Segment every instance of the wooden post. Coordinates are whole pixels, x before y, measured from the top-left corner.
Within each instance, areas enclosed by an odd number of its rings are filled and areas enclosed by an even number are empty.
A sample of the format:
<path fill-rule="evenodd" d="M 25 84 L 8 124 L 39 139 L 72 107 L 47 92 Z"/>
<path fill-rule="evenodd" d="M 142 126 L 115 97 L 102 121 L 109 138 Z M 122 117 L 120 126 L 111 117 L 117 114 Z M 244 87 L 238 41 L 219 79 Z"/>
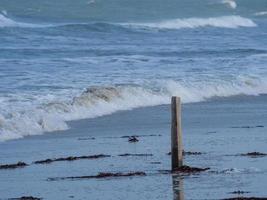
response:
<path fill-rule="evenodd" d="M 173 186 L 173 200 L 184 200 L 184 193 L 183 178 L 178 175 L 174 175 L 172 176 Z"/>
<path fill-rule="evenodd" d="M 182 139 L 181 120 L 181 101 L 180 97 L 172 97 L 171 104 L 172 119 L 171 132 L 171 143 L 172 163 L 172 170 L 176 170 L 175 169 L 183 166 L 183 154 Z"/>

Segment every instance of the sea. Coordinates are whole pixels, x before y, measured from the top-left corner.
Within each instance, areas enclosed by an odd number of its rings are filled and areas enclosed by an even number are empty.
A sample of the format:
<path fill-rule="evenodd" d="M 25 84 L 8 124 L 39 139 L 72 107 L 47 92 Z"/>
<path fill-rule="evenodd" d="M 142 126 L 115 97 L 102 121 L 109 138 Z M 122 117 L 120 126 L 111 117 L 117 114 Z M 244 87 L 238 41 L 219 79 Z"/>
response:
<path fill-rule="evenodd" d="M 267 0 L 55 0 L 0 0 L 0 167 L 0 199 L 4 200 L 30 196 L 44 199 L 61 200 L 71 199 L 116 200 L 120 199 L 141 200 L 154 199 L 161 200 L 208 199 L 213 200 L 240 196 L 253 197 L 266 197 L 267 173 L 267 103 Z M 170 129 L 171 125 L 170 102 L 172 96 L 180 96 L 182 101 L 182 117 L 183 145 L 185 152 L 184 165 L 211 169 L 200 174 L 170 174 L 171 158 L 169 154 L 171 146 Z M 141 170 L 147 176 L 100 179 L 85 179 L 65 180 L 64 177 L 94 176 L 101 172 L 116 173 L 136 172 Z M 79 157 L 105 154 L 111 157 L 93 160 L 88 159 L 55 162 L 43 165 L 34 163 L 39 160 Z M 5 170 L 3 166 L 9 164 L 15 164 L 20 161 L 28 164 L 23 168 Z M 135 135 L 139 141 L 135 143 L 128 143 L 128 137 Z M 261 156 L 248 156 L 249 152 L 261 152 Z M 121 153 L 129 156 L 122 157 Z"/>
<path fill-rule="evenodd" d="M 261 0 L 152 0 L 59 0 L 55 1 L 27 0 L 0 0 L 0 141 L 22 138 L 31 135 L 38 135 L 54 131 L 68 129 L 67 121 L 98 117 L 120 111 L 141 107 L 168 104 L 172 95 L 181 96 L 183 103 L 201 102 L 216 97 L 230 97 L 236 95 L 258 95 L 267 93 L 267 72 L 266 68 L 267 54 L 267 0 Z"/>

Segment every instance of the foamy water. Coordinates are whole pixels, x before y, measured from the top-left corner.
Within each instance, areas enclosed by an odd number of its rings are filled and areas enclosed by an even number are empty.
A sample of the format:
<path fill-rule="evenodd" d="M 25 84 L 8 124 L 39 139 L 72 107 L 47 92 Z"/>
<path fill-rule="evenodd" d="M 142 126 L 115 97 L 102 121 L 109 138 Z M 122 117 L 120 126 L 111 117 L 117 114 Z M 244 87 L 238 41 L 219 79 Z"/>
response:
<path fill-rule="evenodd" d="M 129 1 L 126 9 L 119 1 L 112 4 L 107 4 L 103 1 L 83 1 L 74 3 L 71 10 L 63 1 L 50 2 L 52 6 L 41 4 L 37 7 L 29 2 L 22 5 L 20 1 L 15 0 L 12 4 L 3 1 L 0 8 L 0 117 L 0 141 L 26 137 L 24 136 L 43 134 L 49 132 L 68 129 L 67 121 L 103 116 L 122 110 L 129 110 L 140 107 L 168 104 L 172 95 L 180 95 L 185 103 L 199 102 L 209 100 L 213 97 L 229 97 L 235 95 L 258 95 L 267 93 L 267 80 L 266 61 L 267 47 L 265 41 L 266 31 L 265 12 L 262 6 L 249 6 L 238 1 L 228 0 L 215 2 L 205 1 L 200 2 L 192 1 L 171 1 L 172 6 L 164 4 L 159 0 L 150 3 L 145 1 L 140 5 L 143 9 L 136 8 L 134 3 Z"/>
<path fill-rule="evenodd" d="M 223 0 L 222 3 L 227 5 L 232 9 L 236 9 L 237 7 L 237 3 L 233 0 Z"/>
<path fill-rule="evenodd" d="M 0 140 L 5 140 L 19 138 L 30 135 L 35 135 L 58 130 L 64 130 L 68 129 L 67 121 L 89 118 L 93 118 L 114 113 L 114 112 L 122 110 L 128 110 L 139 107 L 160 105 L 169 103 L 171 96 L 180 96 L 184 103 L 188 103 L 204 101 L 212 97 L 226 97 L 236 95 L 257 95 L 267 93 L 267 83 L 263 81 L 258 80 L 254 82 L 250 80 L 241 79 L 239 83 L 227 83 L 221 84 L 200 85 L 180 83 L 172 81 L 168 81 L 164 83 L 158 88 L 151 89 L 147 88 L 129 86 L 99 87 L 93 87 L 89 88 L 80 95 L 75 97 L 70 101 L 52 101 L 35 107 L 31 106 L 18 112 L 16 110 L 9 113 L 2 113 L 6 116 L 0 115 L 0 127 L 1 135 Z"/>
<path fill-rule="evenodd" d="M 221 16 L 223 17 L 205 18 L 195 18 L 173 19 L 170 20 L 147 23 L 124 23 L 118 24 L 114 23 L 114 24 L 110 23 L 110 25 L 115 25 L 113 26 L 119 25 L 138 28 L 139 27 L 153 28 L 164 29 L 174 29 L 191 28 L 208 27 L 227 28 L 250 27 L 254 27 L 258 25 L 250 19 L 239 16 Z M 78 24 L 67 23 L 51 24 L 42 24 L 44 25 L 18 22 L 9 18 L 5 14 L 0 14 L 0 27 L 11 27 L 34 28 L 38 28 L 61 27 L 74 25 L 90 25 L 92 26 L 96 24 L 88 24 L 84 23 Z M 263 15 L 266 13 L 264 12 L 254 14 L 257 15 Z"/>
<path fill-rule="evenodd" d="M 210 18 L 198 18 L 178 19 L 158 22 L 156 23 L 137 23 L 129 24 L 131 27 L 131 25 L 136 26 L 140 26 L 153 28 L 166 29 L 173 29 L 190 28 L 209 27 L 228 28 L 249 27 L 253 27 L 258 26 L 251 19 L 245 18 L 238 16 L 222 16 L 224 17 Z"/>

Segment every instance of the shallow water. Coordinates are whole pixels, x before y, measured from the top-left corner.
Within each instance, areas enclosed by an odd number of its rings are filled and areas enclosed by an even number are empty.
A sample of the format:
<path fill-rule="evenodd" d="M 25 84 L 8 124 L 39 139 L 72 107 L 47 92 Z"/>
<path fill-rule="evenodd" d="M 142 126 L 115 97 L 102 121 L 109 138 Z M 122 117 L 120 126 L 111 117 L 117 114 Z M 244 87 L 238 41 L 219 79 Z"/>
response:
<path fill-rule="evenodd" d="M 170 156 L 166 155 L 170 150 L 170 113 L 169 106 L 160 106 L 135 109 L 131 111 L 124 111 L 94 119 L 76 121 L 69 124 L 71 128 L 67 131 L 28 137 L 22 140 L 16 140 L 0 143 L 0 157 L 1 163 L 15 163 L 19 161 L 31 162 L 42 159 L 69 156 L 75 156 L 99 154 L 109 154 L 113 157 L 96 160 L 84 160 L 69 162 L 57 162 L 47 165 L 31 165 L 23 169 L 9 170 L 0 170 L 0 193 L 2 199 L 31 195 L 48 199 L 153 199 L 180 199 L 176 196 L 184 194 L 184 199 L 218 199 L 235 196 L 229 192 L 239 191 L 251 192 L 244 196 L 266 196 L 267 157 L 252 158 L 235 155 L 254 151 L 267 152 L 266 146 L 267 138 L 266 134 L 267 120 L 266 96 L 250 97 L 239 97 L 215 100 L 208 102 L 183 105 L 183 128 L 184 150 L 189 151 L 198 151 L 204 153 L 200 155 L 185 156 L 185 164 L 192 166 L 212 168 L 207 172 L 189 176 L 174 176 L 167 174 L 159 174 L 158 170 L 170 170 Z M 94 175 L 100 172 L 128 172 L 131 171 L 143 171 L 147 173 L 147 177 L 117 178 L 98 180 L 94 179 L 88 180 L 66 180 L 49 182 L 46 178 L 53 177 L 80 176 L 85 175 Z M 128 143 L 127 138 L 120 138 L 125 135 L 152 135 L 162 135 L 150 137 L 140 137 L 139 143 Z M 118 157 L 117 155 L 124 153 L 150 153 L 154 156 L 142 157 Z M 78 140 L 94 136 L 96 140 Z M 236 127 L 250 126 L 252 128 L 236 128 Z M 154 165 L 150 162 L 162 162 Z M 181 181 L 178 185 L 177 181 Z"/>

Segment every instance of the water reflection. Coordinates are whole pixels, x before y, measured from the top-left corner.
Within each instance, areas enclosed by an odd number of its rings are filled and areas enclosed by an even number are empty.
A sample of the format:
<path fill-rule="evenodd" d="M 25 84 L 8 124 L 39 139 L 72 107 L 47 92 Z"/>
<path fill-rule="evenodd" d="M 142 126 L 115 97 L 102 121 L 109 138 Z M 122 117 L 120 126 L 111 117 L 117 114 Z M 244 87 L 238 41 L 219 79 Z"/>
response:
<path fill-rule="evenodd" d="M 178 175 L 172 175 L 173 189 L 173 200 L 184 200 L 184 190 L 183 181 L 183 177 L 182 177 Z"/>

